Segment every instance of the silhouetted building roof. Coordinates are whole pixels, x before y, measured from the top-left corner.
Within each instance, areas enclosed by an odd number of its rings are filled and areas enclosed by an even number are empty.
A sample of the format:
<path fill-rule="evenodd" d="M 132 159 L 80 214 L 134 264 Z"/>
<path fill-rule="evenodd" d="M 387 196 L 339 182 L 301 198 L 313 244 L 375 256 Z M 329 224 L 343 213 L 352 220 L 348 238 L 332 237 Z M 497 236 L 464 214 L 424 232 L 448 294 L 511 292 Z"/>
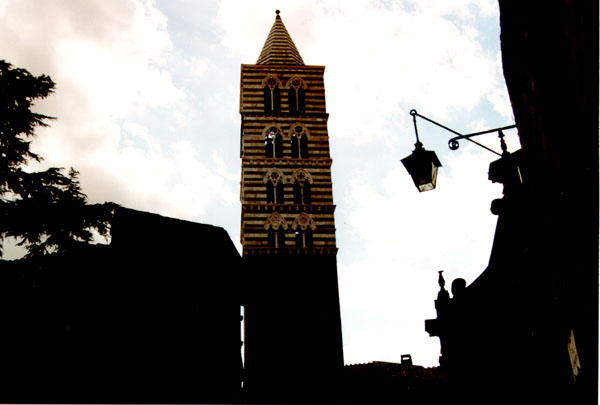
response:
<path fill-rule="evenodd" d="M 358 403 L 431 403 L 443 397 L 445 386 L 445 378 L 438 368 L 427 368 L 420 366 L 387 362 L 376 361 L 368 363 L 344 365 L 342 397 L 345 402 Z"/>
<path fill-rule="evenodd" d="M 113 239 L 110 245 L 83 245 L 65 254 L 49 256 L 36 260 L 3 261 L 0 276 L 0 316 L 3 332 L 0 336 L 0 353 L 3 363 L 0 379 L 3 383 L 0 402 L 56 403 L 165 402 L 234 402 L 239 400 L 241 385 L 240 318 L 238 280 L 240 256 L 227 234 L 222 228 L 164 217 L 154 214 L 117 207 L 111 226 Z"/>

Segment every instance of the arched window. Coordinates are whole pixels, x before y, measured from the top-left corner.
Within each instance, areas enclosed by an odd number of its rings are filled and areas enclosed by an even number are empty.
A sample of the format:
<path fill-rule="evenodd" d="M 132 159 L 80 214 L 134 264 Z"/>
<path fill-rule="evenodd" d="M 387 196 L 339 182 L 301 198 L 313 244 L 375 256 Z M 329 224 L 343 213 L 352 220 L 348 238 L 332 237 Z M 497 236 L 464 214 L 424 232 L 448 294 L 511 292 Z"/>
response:
<path fill-rule="evenodd" d="M 265 113 L 270 114 L 276 114 L 280 113 L 281 109 L 280 104 L 280 93 L 281 83 L 275 75 L 269 75 L 263 80 L 262 85 L 264 89 L 264 105 Z"/>
<path fill-rule="evenodd" d="M 276 248 L 281 248 L 285 247 L 285 231 L 288 227 L 287 223 L 283 217 L 279 213 L 275 212 L 270 215 L 267 219 L 265 223 L 265 228 L 267 231 L 267 242 L 268 246 Z"/>
<path fill-rule="evenodd" d="M 302 188 L 297 179 L 293 183 L 293 190 L 294 204 L 302 204 Z"/>
<path fill-rule="evenodd" d="M 297 123 L 291 126 L 290 133 L 290 138 L 291 158 L 308 158 L 308 130 L 301 124 Z"/>
<path fill-rule="evenodd" d="M 273 151 L 274 143 L 274 138 L 276 133 L 270 132 L 265 136 L 265 157 L 270 158 L 274 157 L 274 149 Z"/>
<path fill-rule="evenodd" d="M 304 169 L 298 169 L 292 174 L 291 181 L 293 185 L 293 190 L 294 204 L 311 204 L 312 199 L 311 196 L 311 185 L 313 182 L 312 176 Z"/>
<path fill-rule="evenodd" d="M 299 158 L 299 151 L 300 153 L 298 136 L 294 133 L 292 133 L 291 136 L 290 140 L 291 152 L 291 157 L 294 158 Z"/>
<path fill-rule="evenodd" d="M 295 238 L 296 246 L 299 247 L 312 247 L 313 245 L 313 234 L 312 230 L 309 228 L 303 231 L 299 229 L 295 231 Z"/>
<path fill-rule="evenodd" d="M 275 137 L 275 157 L 280 158 L 284 157 L 283 156 L 283 139 L 281 134 L 277 133 Z"/>
<path fill-rule="evenodd" d="M 266 202 L 269 203 L 283 204 L 285 202 L 284 189 L 284 185 L 285 179 L 283 173 L 278 169 L 275 168 L 268 171 L 264 177 L 263 180 L 266 186 Z"/>
<path fill-rule="evenodd" d="M 277 158 L 283 158 L 283 137 L 280 129 L 276 126 L 270 126 L 265 132 L 265 157 L 270 158 L 276 157 Z"/>
<path fill-rule="evenodd" d="M 305 91 L 307 87 L 305 83 L 302 79 L 297 76 L 293 76 L 288 82 L 286 86 L 288 93 L 289 113 L 305 113 Z"/>
<path fill-rule="evenodd" d="M 305 232 L 305 246 L 308 247 L 312 247 L 313 245 L 313 233 L 312 229 L 308 228 Z"/>
<path fill-rule="evenodd" d="M 292 225 L 292 229 L 294 230 L 296 246 L 304 248 L 310 247 L 314 246 L 313 233 L 316 228 L 315 223 L 311 216 L 303 212 L 295 219 Z"/>
<path fill-rule="evenodd" d="M 283 204 L 285 201 L 284 192 L 284 188 L 283 181 L 280 181 L 276 186 L 275 198 L 275 202 L 279 204 Z"/>
<path fill-rule="evenodd" d="M 270 181 L 266 183 L 266 202 L 269 203 L 273 203 L 275 202 L 275 198 L 274 187 L 273 185 Z"/>
<path fill-rule="evenodd" d="M 311 204 L 312 199 L 311 196 L 311 184 L 307 181 L 305 181 L 302 191 L 303 199 L 304 204 Z"/>
<path fill-rule="evenodd" d="M 308 138 L 306 134 L 304 134 L 300 139 L 300 157 L 303 158 L 308 158 L 309 153 L 308 144 Z"/>
<path fill-rule="evenodd" d="M 277 230 L 272 229 L 268 230 L 268 246 L 278 248 L 285 247 L 285 230 L 282 228 L 280 228 Z"/>

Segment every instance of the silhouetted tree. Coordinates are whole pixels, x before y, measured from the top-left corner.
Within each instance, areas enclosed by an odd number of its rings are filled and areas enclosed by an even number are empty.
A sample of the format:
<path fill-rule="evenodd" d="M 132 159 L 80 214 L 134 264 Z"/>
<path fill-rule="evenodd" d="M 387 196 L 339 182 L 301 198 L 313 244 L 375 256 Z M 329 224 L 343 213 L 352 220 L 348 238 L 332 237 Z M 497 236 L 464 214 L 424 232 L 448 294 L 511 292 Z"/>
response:
<path fill-rule="evenodd" d="M 90 242 L 93 238 L 93 228 L 102 236 L 108 236 L 110 218 L 114 207 L 112 203 L 90 205 L 86 203 L 86 195 L 82 192 L 78 178 L 78 172 L 72 168 L 65 174 L 63 168 L 50 168 L 44 171 L 34 172 L 26 172 L 25 167 L 30 160 L 40 162 L 42 158 L 30 150 L 31 139 L 34 135 L 35 128 L 48 126 L 47 121 L 55 118 L 31 111 L 34 100 L 44 98 L 52 93 L 55 85 L 49 76 L 43 75 L 36 77 L 24 69 L 15 67 L 0 59 L 0 258 L 3 253 L 3 242 L 6 237 L 15 237 L 20 245 L 27 249 L 29 257 L 55 252 L 64 251 L 77 242 Z"/>

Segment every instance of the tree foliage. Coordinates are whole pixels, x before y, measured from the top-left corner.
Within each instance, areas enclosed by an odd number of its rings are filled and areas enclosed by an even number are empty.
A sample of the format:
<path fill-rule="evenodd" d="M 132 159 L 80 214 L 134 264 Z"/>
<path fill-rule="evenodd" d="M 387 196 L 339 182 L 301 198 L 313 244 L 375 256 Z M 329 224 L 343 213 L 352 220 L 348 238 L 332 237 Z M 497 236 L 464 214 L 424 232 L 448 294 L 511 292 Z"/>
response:
<path fill-rule="evenodd" d="M 32 161 L 40 162 L 43 158 L 31 151 L 30 146 L 36 128 L 48 126 L 47 122 L 55 118 L 31 111 L 35 100 L 44 98 L 53 93 L 55 85 L 49 76 L 43 75 L 36 77 L 24 69 L 17 68 L 0 59 L 0 257 L 5 237 L 16 237 L 18 245 L 26 247 L 29 257 L 56 252 L 63 252 L 75 243 L 93 241 L 93 229 L 102 236 L 107 237 L 109 233 L 109 222 L 115 205 L 111 203 L 99 204 L 87 204 L 87 198 L 81 189 L 78 177 L 79 173 L 72 168 L 66 172 L 63 168 L 52 168 L 37 172 L 26 172 L 26 165 Z"/>

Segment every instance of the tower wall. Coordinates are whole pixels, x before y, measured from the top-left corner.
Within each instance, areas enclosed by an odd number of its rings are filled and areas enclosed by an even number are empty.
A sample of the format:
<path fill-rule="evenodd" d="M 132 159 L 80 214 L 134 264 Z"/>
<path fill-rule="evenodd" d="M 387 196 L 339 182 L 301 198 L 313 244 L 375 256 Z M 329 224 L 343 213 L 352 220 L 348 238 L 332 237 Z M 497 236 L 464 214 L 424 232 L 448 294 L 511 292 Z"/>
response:
<path fill-rule="evenodd" d="M 279 212 L 290 225 L 300 212 L 306 212 L 315 220 L 314 248 L 334 254 L 336 249 L 333 199 L 332 194 L 331 165 L 327 127 L 328 114 L 325 109 L 325 92 L 323 80 L 324 66 L 294 66 L 242 65 L 240 99 L 240 112 L 242 116 L 241 135 L 242 179 L 241 183 L 242 217 L 241 241 L 245 253 L 258 249 L 264 250 L 268 245 L 264 224 L 271 212 Z M 277 114 L 266 114 L 264 106 L 264 87 L 261 83 L 268 75 L 275 75 L 283 86 L 294 77 L 300 77 L 307 86 L 305 93 L 306 104 L 304 113 L 290 113 L 288 94 L 284 86 L 281 90 L 281 111 Z M 284 176 L 284 194 L 285 202 L 281 204 L 268 204 L 265 176 L 272 167 L 281 170 Z M 310 204 L 294 204 L 292 176 L 297 169 L 304 169 L 312 178 Z M 291 158 L 291 133 L 298 124 L 302 125 L 308 139 L 309 158 Z M 265 132 L 272 126 L 280 130 L 283 141 L 282 158 L 265 158 Z M 286 237 L 286 247 L 292 249 L 295 244 L 290 232 Z"/>
<path fill-rule="evenodd" d="M 256 65 L 242 65 L 240 93 L 241 135 L 240 143 L 242 166 L 240 198 L 242 203 L 241 242 L 243 247 L 245 326 L 245 369 L 244 388 L 251 401 L 310 402 L 332 399 L 343 368 L 342 338 L 336 260 L 337 251 L 332 190 L 331 167 L 323 75 L 325 66 L 305 66 L 278 15 Z"/>

